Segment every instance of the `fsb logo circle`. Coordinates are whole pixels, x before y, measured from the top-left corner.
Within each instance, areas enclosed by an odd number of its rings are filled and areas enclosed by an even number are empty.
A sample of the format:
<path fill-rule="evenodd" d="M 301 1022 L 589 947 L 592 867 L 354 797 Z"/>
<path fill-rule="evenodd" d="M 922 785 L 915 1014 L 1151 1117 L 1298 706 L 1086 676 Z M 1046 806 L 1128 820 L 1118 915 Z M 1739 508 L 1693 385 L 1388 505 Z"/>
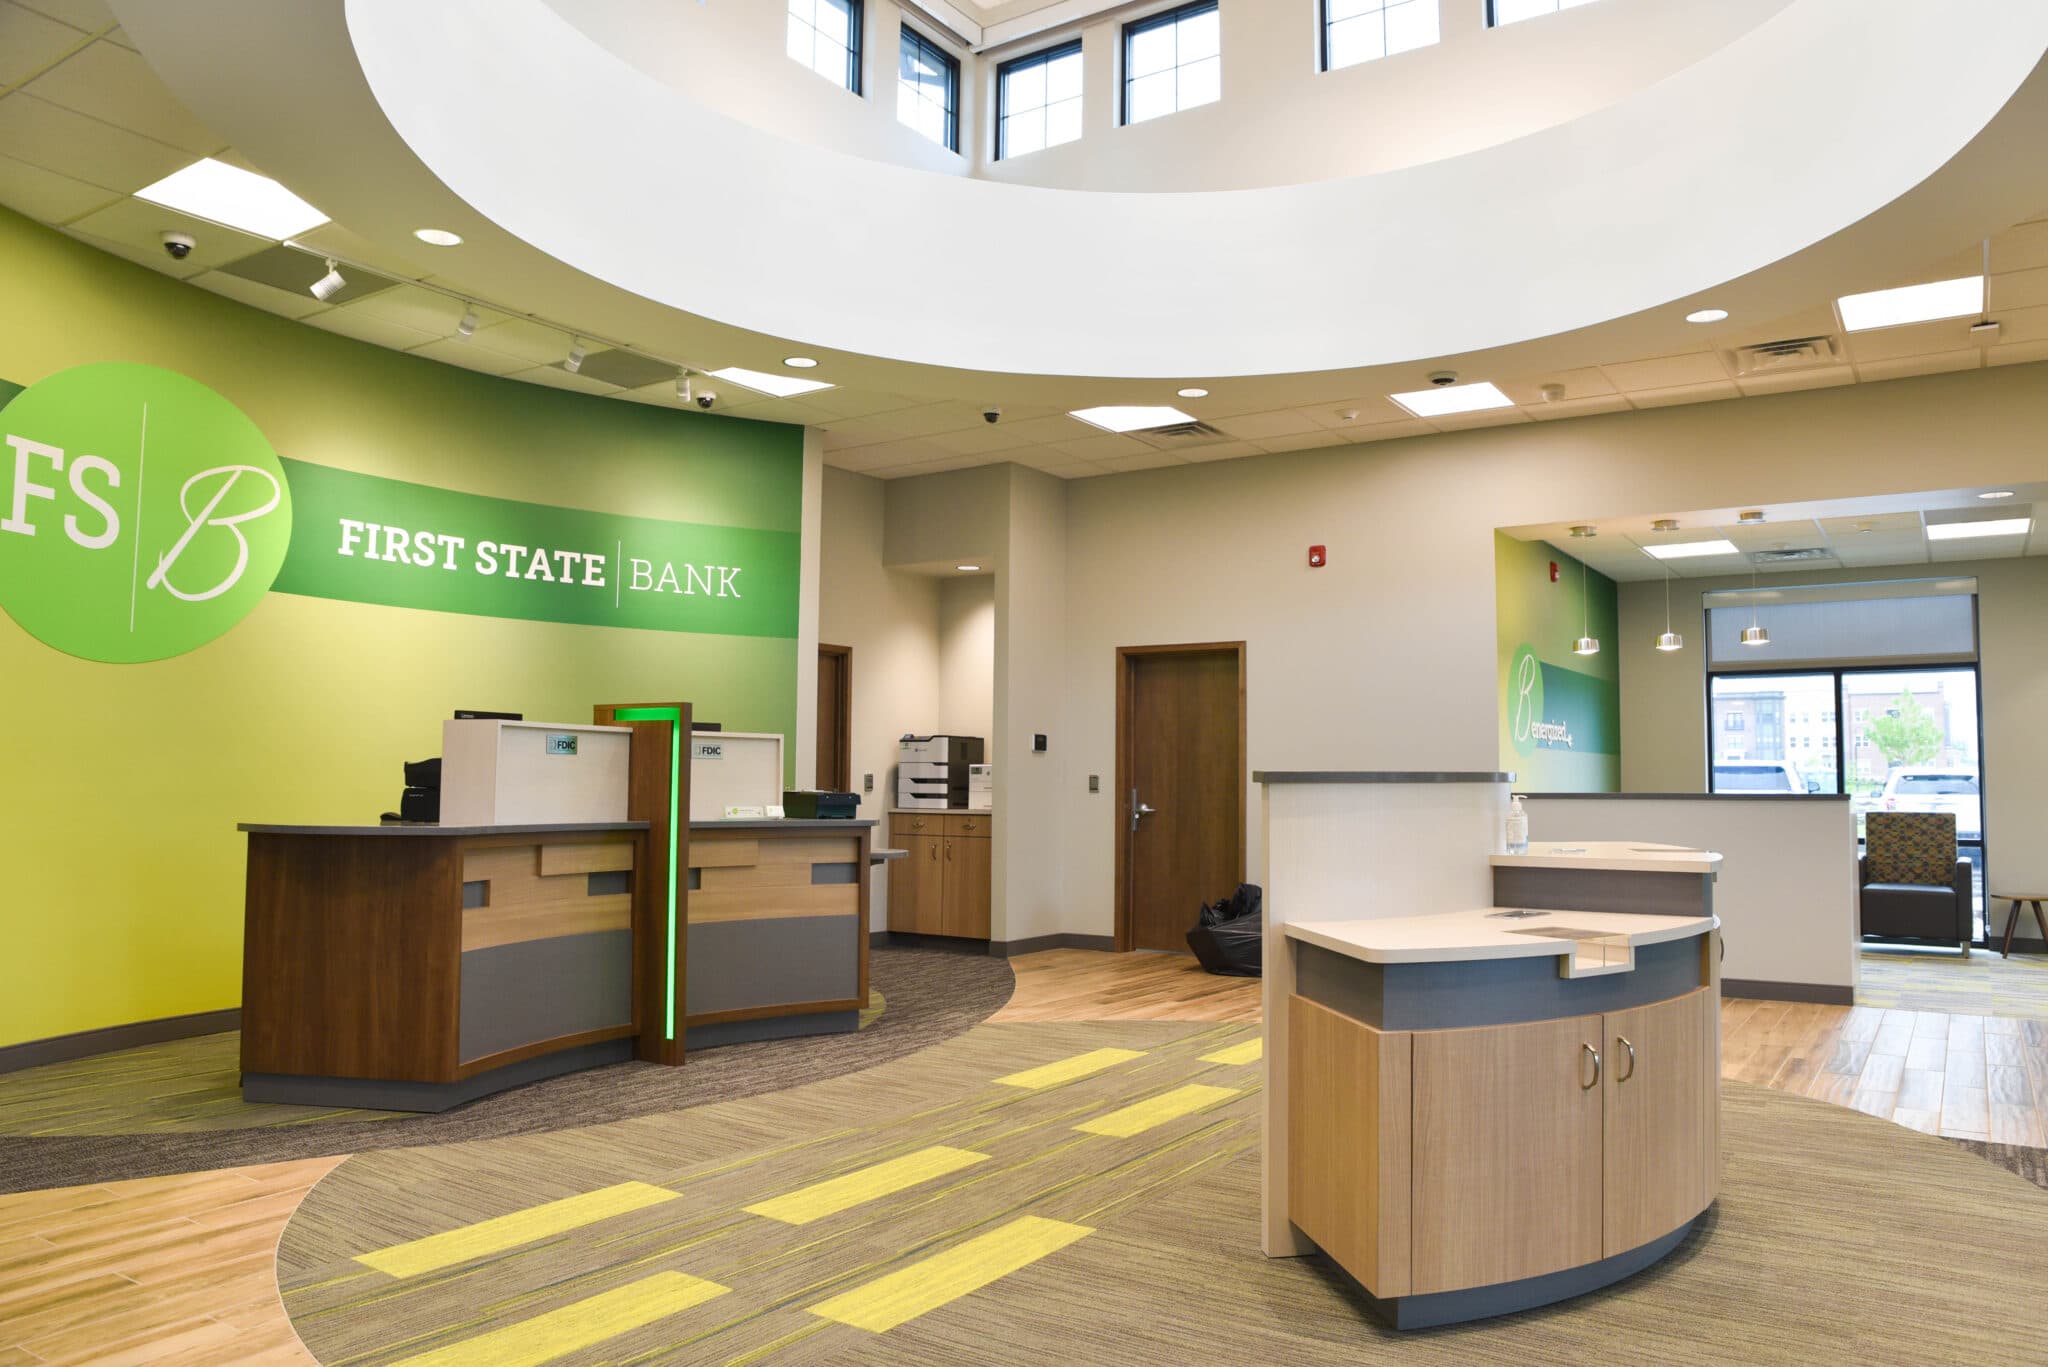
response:
<path fill-rule="evenodd" d="M 56 649 L 84 659 L 116 663 L 157 660 L 189 652 L 230 630 L 250 612 L 276 579 L 291 538 L 291 504 L 283 469 L 262 433 L 235 405 L 202 384 L 169 370 L 132 363 L 98 363 L 62 371 L 30 386 L 0 410 L 0 605 L 24 630 Z"/>

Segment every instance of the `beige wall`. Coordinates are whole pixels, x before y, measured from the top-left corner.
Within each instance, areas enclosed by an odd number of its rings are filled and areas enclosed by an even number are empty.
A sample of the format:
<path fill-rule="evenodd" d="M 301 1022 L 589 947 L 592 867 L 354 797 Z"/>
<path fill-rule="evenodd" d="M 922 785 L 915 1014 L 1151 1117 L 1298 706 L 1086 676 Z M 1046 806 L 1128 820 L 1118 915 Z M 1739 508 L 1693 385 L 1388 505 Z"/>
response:
<path fill-rule="evenodd" d="M 1994 888 L 2048 885 L 2048 847 L 2035 834 L 2048 827 L 2048 665 L 2048 556 L 1858 570 L 1773 574 L 1765 581 L 1772 586 L 1974 575 L 1978 581 L 1987 860 Z M 1662 584 L 1643 581 L 1621 585 L 1620 621 L 1623 790 L 1635 792 L 1699 792 L 1705 790 L 1705 629 L 1700 594 L 1750 586 L 1747 578 L 1681 580 L 1672 586 L 1673 627 L 1687 639 L 1685 651 L 1661 655 L 1648 646 L 1664 625 Z"/>
<path fill-rule="evenodd" d="M 939 661 L 939 696 L 936 720 L 931 725 L 946 734 L 984 737 L 988 741 L 988 763 L 998 763 L 997 740 L 994 733 L 995 579 L 991 573 L 938 580 L 937 621 Z"/>

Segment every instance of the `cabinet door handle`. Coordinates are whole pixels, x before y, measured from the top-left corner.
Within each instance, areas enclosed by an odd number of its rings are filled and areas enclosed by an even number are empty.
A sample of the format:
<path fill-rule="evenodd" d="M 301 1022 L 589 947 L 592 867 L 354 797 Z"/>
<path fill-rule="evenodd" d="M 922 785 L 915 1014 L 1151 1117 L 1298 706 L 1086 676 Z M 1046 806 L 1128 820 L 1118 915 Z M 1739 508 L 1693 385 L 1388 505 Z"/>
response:
<path fill-rule="evenodd" d="M 931 860 L 936 862 L 938 858 L 938 848 L 932 845 L 929 850 Z"/>
<path fill-rule="evenodd" d="M 1636 1071 L 1636 1053 L 1631 1042 L 1624 1037 L 1616 1035 L 1616 1043 L 1628 1053 L 1628 1071 L 1620 1076 L 1617 1080 L 1618 1085 L 1631 1079 Z"/>
<path fill-rule="evenodd" d="M 949 863 L 953 859 L 953 847 L 950 841 L 945 845 L 946 853 L 946 858 Z"/>
<path fill-rule="evenodd" d="M 1591 1080 L 1582 1084 L 1582 1090 L 1590 1090 L 1599 1085 L 1601 1076 L 1602 1060 L 1599 1052 L 1593 1045 L 1582 1043 L 1582 1048 L 1591 1059 L 1593 1067 Z"/>

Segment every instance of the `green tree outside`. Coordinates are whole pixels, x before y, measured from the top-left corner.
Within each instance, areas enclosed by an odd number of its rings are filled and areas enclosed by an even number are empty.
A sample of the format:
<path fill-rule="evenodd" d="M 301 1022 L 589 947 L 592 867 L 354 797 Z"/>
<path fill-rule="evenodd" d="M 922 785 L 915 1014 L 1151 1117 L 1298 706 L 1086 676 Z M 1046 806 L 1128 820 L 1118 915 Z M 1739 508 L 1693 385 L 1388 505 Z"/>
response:
<path fill-rule="evenodd" d="M 1940 728 L 1931 713 L 1909 692 L 1902 692 L 1895 707 L 1866 724 L 1866 738 L 1883 754 L 1890 768 L 1930 763 L 1939 754 L 1943 740 Z"/>

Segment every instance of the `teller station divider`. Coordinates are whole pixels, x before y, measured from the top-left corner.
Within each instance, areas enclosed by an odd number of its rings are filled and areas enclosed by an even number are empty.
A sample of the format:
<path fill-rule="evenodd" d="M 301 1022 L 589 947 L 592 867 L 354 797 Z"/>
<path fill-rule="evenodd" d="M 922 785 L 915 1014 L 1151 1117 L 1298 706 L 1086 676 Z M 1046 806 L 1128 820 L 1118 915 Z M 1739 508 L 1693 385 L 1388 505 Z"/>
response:
<path fill-rule="evenodd" d="M 630 1059 L 680 1066 L 689 1047 L 856 1029 L 868 1000 L 866 923 L 873 821 L 689 821 L 688 703 L 600 705 L 591 726 L 469 719 L 445 724 L 444 808 L 485 816 L 472 824 L 339 827 L 248 825 L 242 1059 L 244 1097 L 254 1101 L 433 1112 L 549 1076 Z M 548 820 L 565 814 L 600 815 L 604 820 Z"/>

